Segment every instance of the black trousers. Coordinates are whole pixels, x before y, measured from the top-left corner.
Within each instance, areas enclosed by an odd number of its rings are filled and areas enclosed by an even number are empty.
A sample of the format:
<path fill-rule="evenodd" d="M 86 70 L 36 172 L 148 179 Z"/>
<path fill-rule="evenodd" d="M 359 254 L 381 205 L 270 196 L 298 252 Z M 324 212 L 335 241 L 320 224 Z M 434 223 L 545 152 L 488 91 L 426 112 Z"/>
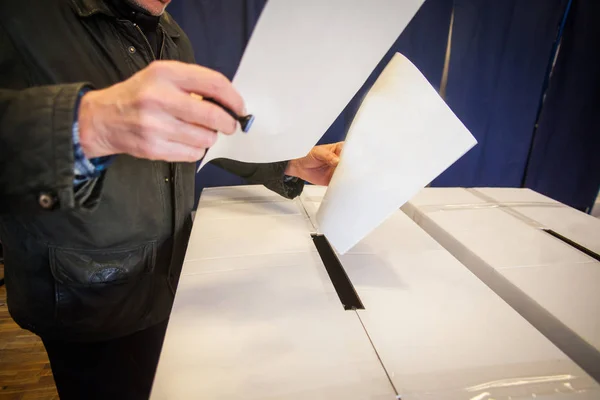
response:
<path fill-rule="evenodd" d="M 84 343 L 42 339 L 48 355 L 59 396 L 61 400 L 145 400 L 149 398 L 153 381 L 166 329 L 167 321 L 152 327 L 125 337 L 102 342 Z"/>

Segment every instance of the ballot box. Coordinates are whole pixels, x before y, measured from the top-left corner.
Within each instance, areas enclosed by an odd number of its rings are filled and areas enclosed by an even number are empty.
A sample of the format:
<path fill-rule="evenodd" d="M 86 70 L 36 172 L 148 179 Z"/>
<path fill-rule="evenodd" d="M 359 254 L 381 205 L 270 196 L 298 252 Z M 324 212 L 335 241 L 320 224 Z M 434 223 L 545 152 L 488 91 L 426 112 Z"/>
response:
<path fill-rule="evenodd" d="M 343 309 L 309 234 L 309 222 L 298 201 L 289 201 L 260 186 L 205 189 L 201 196 L 187 253 L 152 393 L 152 399 L 331 399 L 335 398 L 364 399 L 394 399 L 394 393 L 356 315 Z"/>
<path fill-rule="evenodd" d="M 454 188 L 426 188 L 404 206 L 403 210 L 451 253 L 574 360 L 597 379 L 600 375 L 600 263 L 598 254 L 600 250 L 600 220 L 527 189 L 485 188 L 470 189 Z"/>
<path fill-rule="evenodd" d="M 204 189 L 201 197 L 153 387 L 151 399 L 474 399 L 478 400 L 535 398 L 550 399 L 600 399 L 600 387 L 587 373 L 441 245 L 400 210 L 347 253 L 337 257 L 320 235 L 315 215 L 325 189 L 309 186 L 300 198 L 288 201 L 260 186 Z"/>

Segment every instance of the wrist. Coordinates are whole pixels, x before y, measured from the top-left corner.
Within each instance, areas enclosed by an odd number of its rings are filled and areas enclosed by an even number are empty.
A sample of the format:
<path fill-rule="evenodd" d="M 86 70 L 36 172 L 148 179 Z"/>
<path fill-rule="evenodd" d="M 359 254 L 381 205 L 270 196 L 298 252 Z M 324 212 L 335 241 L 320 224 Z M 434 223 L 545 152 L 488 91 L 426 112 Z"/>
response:
<path fill-rule="evenodd" d="M 96 122 L 94 117 L 96 112 L 95 107 L 95 99 L 98 94 L 96 91 L 87 91 L 81 98 L 79 105 L 78 116 L 79 136 L 80 144 L 84 154 L 88 159 L 92 159 L 107 156 L 113 154 L 103 147 L 98 145 L 98 133 L 96 129 Z"/>
<path fill-rule="evenodd" d="M 299 177 L 298 174 L 298 161 L 296 160 L 289 160 L 284 173 L 287 176 L 295 177 Z"/>

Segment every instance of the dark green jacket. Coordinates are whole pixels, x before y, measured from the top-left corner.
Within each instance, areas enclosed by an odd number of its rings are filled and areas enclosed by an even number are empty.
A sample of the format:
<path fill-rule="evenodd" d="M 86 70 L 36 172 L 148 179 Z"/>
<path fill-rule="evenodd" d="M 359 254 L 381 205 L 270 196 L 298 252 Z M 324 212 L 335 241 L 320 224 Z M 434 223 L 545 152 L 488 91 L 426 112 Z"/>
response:
<path fill-rule="evenodd" d="M 70 340 L 104 340 L 128 334 L 165 320 L 169 314 L 191 227 L 191 214 L 193 202 L 195 164 L 157 162 L 119 155 L 103 175 L 74 190 L 72 130 L 76 97 L 84 85 L 101 89 L 126 79 L 153 61 L 154 57 L 141 31 L 130 22 L 113 16 L 102 0 L 12 0 L 0 2 L 0 240 L 4 246 L 6 284 L 11 315 L 23 327 L 42 335 Z M 287 197 L 295 197 L 301 190 L 301 184 L 283 184 L 285 163 L 249 164 L 221 160 L 221 166 L 253 182 L 261 183 Z M 168 14 L 161 16 L 159 29 L 162 37 L 160 58 L 195 62 L 189 40 Z"/>

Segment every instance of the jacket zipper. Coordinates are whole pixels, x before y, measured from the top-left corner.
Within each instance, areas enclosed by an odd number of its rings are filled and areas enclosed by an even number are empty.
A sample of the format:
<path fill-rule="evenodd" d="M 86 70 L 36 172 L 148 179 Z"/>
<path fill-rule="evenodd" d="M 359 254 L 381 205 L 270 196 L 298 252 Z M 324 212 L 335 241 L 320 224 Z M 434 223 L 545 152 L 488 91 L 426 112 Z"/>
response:
<path fill-rule="evenodd" d="M 162 56 L 165 43 L 166 34 L 160 25 L 159 26 L 162 34 L 161 37 L 162 37 L 161 44 L 159 51 L 158 59 L 162 59 Z"/>
<path fill-rule="evenodd" d="M 158 57 L 154 54 L 154 51 L 148 40 L 146 36 L 138 25 L 137 23 L 133 23 L 134 27 L 138 30 L 146 43 L 148 48 L 150 49 L 150 52 L 154 61 L 162 59 L 162 55 L 165 43 L 165 36 L 166 34 L 163 29 L 159 24 L 158 28 L 159 28 L 162 35 L 161 36 L 161 45 L 160 45 Z"/>
<path fill-rule="evenodd" d="M 153 49 L 145 35 L 139 26 L 135 23 L 133 23 L 134 26 L 140 33 L 147 45 L 147 47 L 150 51 L 150 55 L 151 54 L 154 61 L 158 60 L 155 54 Z"/>

